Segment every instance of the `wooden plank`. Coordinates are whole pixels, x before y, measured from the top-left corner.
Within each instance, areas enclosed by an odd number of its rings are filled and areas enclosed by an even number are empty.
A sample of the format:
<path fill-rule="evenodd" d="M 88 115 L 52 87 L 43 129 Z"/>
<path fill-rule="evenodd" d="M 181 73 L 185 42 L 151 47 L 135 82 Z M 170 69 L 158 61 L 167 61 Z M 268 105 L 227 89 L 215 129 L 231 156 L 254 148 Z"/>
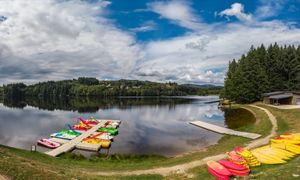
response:
<path fill-rule="evenodd" d="M 96 132 L 99 128 L 103 126 L 108 120 L 101 120 L 103 121 L 99 121 L 99 123 L 83 133 L 79 136 L 71 140 L 67 143 L 51 151 L 45 153 L 51 156 L 55 156 L 54 157 L 65 152 L 67 152 L 73 150 L 75 148 L 77 144 L 81 143 L 81 141 L 85 138 L 89 137 L 92 133 Z"/>
<path fill-rule="evenodd" d="M 201 121 L 192 121 L 194 122 L 190 122 L 190 124 L 203 128 L 208 130 L 222 134 L 234 135 L 248 138 L 252 139 L 256 139 L 262 136 L 259 134 L 245 132 L 237 131 L 222 127 L 208 123 Z"/>

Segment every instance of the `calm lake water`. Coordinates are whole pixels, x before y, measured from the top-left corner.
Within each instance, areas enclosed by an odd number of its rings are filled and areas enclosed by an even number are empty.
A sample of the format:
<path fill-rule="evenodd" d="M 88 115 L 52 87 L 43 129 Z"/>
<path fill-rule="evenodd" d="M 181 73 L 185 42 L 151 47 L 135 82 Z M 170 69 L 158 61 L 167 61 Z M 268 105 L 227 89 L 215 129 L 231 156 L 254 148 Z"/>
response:
<path fill-rule="evenodd" d="M 131 154 L 155 154 L 167 156 L 172 156 L 206 147 L 213 144 L 216 144 L 222 135 L 199 128 L 187 123 L 192 120 L 200 120 L 227 127 L 237 128 L 248 123 L 253 123 L 254 119 L 250 113 L 244 109 L 242 119 L 237 119 L 235 115 L 242 113 L 238 111 L 223 112 L 218 108 L 217 103 L 206 103 L 219 99 L 215 96 L 210 96 L 202 97 L 196 96 L 194 97 L 160 98 L 126 98 L 99 100 L 95 99 L 45 100 L 30 99 L 25 101 L 6 101 L 0 105 L 0 144 L 29 150 L 36 142 L 39 138 L 48 137 L 52 133 L 65 129 L 67 123 L 74 124 L 78 122 L 77 118 L 81 117 L 86 118 L 92 116 L 97 118 L 110 119 L 120 119 L 122 122 L 119 130 L 119 134 L 115 139 L 108 153 Z M 38 147 L 38 151 L 44 151 L 44 148 Z M 105 149 L 100 152 L 106 153 Z M 247 123 L 244 119 L 248 119 Z"/>

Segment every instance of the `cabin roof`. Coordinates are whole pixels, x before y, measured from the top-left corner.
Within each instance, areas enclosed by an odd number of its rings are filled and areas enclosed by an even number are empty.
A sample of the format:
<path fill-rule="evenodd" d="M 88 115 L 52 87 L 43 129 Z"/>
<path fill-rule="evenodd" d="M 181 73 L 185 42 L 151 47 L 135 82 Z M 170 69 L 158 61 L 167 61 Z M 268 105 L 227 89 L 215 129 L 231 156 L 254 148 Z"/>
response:
<path fill-rule="evenodd" d="M 293 93 L 284 93 L 286 94 L 281 94 L 270 96 L 268 97 L 271 99 L 284 99 L 293 97 Z"/>

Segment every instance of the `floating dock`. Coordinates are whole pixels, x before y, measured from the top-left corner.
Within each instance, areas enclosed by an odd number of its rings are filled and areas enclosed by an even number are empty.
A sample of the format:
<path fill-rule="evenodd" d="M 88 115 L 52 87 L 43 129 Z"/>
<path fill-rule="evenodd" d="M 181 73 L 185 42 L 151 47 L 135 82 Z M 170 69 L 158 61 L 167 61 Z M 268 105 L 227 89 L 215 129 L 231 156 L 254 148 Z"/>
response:
<path fill-rule="evenodd" d="M 245 132 L 237 131 L 222 127 L 208 123 L 201 121 L 192 121 L 194 122 L 189 122 L 190 124 L 206 129 L 217 133 L 224 134 L 239 136 L 252 139 L 256 139 L 262 136 L 259 134 Z"/>
<path fill-rule="evenodd" d="M 85 131 L 79 136 L 71 140 L 66 140 L 55 138 L 50 138 L 55 142 L 57 142 L 63 145 L 53 150 L 46 152 L 46 154 L 51 156 L 55 157 L 65 152 L 71 151 L 72 150 L 76 148 L 84 150 L 97 151 L 102 147 L 99 145 L 91 144 L 82 142 L 82 140 L 90 136 L 95 133 L 98 129 L 104 126 L 106 122 L 110 121 L 111 122 L 116 122 L 120 123 L 122 121 L 118 120 L 106 120 L 100 119 L 98 124 L 93 126 L 92 127 L 92 128 L 86 131 Z"/>

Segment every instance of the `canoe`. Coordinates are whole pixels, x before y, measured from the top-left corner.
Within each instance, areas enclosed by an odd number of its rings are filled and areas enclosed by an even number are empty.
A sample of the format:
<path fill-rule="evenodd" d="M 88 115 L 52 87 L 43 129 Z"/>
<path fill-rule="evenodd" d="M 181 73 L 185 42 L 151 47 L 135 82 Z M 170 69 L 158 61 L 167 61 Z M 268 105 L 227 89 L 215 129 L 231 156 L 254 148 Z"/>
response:
<path fill-rule="evenodd" d="M 110 135 L 114 135 L 114 136 L 118 134 L 118 130 L 114 128 L 113 128 L 101 127 L 103 128 L 99 128 L 98 131 L 99 132 L 105 132 L 105 131 L 109 133 Z"/>
<path fill-rule="evenodd" d="M 231 174 L 226 168 L 217 162 L 213 161 L 208 161 L 207 164 L 208 168 L 212 169 L 214 171 L 218 174 L 222 175 L 223 176 L 230 176 Z"/>
<path fill-rule="evenodd" d="M 241 171 L 249 170 L 249 168 L 245 166 L 238 164 L 225 160 L 219 160 L 218 163 L 219 163 L 224 166 L 224 167 L 228 169 L 228 168 L 231 169 Z"/>
<path fill-rule="evenodd" d="M 77 137 L 78 136 L 66 134 L 54 133 L 50 135 L 52 137 L 64 139 L 69 140 L 71 140 Z"/>
<path fill-rule="evenodd" d="M 54 149 L 60 146 L 60 144 L 55 142 L 51 141 L 48 139 L 47 139 L 44 138 L 39 140 L 36 142 L 40 145 L 44 146 L 48 148 Z"/>
<path fill-rule="evenodd" d="M 220 180 L 229 180 L 230 179 L 229 176 L 227 176 L 221 175 L 217 173 L 212 169 L 208 167 L 208 171 L 216 178 Z"/>

